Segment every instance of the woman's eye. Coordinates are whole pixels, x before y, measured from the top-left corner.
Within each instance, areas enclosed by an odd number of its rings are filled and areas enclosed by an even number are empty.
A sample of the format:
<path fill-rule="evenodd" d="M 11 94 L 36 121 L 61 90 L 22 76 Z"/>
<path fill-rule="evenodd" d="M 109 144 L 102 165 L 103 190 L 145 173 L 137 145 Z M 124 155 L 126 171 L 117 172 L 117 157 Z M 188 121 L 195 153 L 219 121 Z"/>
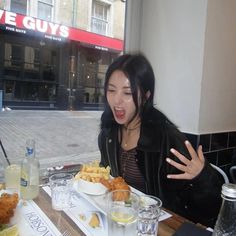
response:
<path fill-rule="evenodd" d="M 124 94 L 129 96 L 132 95 L 132 92 L 125 92 Z"/>
<path fill-rule="evenodd" d="M 108 88 L 107 92 L 111 93 L 116 91 L 113 89 L 109 89 Z"/>

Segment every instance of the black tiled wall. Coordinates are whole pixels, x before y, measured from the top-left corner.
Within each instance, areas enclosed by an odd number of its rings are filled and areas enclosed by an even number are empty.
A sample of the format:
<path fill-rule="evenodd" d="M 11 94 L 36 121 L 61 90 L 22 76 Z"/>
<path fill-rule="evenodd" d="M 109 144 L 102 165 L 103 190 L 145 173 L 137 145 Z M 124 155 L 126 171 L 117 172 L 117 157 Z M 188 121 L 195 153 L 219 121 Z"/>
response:
<path fill-rule="evenodd" d="M 203 134 L 199 135 L 186 133 L 185 134 L 188 140 L 192 143 L 193 147 L 197 148 L 200 144 L 202 145 L 205 158 L 211 163 L 216 165 L 223 169 L 229 177 L 230 179 L 229 173 L 229 169 L 232 165 L 236 165 L 236 132 L 234 131 L 232 132 L 215 133 L 209 134 Z"/>

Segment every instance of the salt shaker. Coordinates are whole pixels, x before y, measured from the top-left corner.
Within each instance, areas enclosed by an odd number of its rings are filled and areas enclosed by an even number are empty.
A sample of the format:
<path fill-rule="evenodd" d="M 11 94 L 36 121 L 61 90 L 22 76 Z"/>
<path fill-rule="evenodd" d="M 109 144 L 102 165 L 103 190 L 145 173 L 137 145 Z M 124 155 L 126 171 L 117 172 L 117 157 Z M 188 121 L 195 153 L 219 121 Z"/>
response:
<path fill-rule="evenodd" d="M 236 184 L 232 184 L 230 183 L 228 184 L 223 184 L 221 193 L 222 199 L 223 200 L 217 220 L 216 224 L 214 228 L 213 236 L 235 236 L 236 234 Z"/>

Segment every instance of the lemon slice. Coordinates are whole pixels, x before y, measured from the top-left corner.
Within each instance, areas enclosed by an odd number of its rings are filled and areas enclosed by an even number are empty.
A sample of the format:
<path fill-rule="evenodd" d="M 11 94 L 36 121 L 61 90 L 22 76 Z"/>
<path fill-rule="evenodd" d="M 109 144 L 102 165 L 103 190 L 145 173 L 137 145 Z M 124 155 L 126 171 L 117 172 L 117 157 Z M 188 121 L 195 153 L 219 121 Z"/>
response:
<path fill-rule="evenodd" d="M 14 225 L 10 227 L 5 229 L 4 230 L 0 232 L 0 236 L 17 236 L 19 235 L 19 231 L 18 230 L 17 225 Z"/>
<path fill-rule="evenodd" d="M 112 220 L 117 222 L 118 223 L 128 224 L 133 222 L 135 220 L 135 216 L 131 213 L 117 212 L 112 212 L 111 215 Z"/>

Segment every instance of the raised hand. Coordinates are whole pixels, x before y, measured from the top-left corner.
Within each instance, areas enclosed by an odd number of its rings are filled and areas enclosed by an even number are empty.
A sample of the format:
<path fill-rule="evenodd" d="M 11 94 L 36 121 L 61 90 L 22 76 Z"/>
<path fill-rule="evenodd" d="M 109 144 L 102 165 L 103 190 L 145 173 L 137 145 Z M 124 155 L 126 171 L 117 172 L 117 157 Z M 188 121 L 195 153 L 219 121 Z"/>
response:
<path fill-rule="evenodd" d="M 191 157 L 191 159 L 190 160 L 176 150 L 172 148 L 170 151 L 182 162 L 182 164 L 178 163 L 173 160 L 169 158 L 166 158 L 166 161 L 171 165 L 175 167 L 179 170 L 183 172 L 184 173 L 178 174 L 169 174 L 168 173 L 167 178 L 176 179 L 192 179 L 198 175 L 200 173 L 204 166 L 205 161 L 204 156 L 202 150 L 202 146 L 200 145 L 197 150 L 197 153 L 192 146 L 189 141 L 185 141 L 185 144 L 188 150 Z"/>

